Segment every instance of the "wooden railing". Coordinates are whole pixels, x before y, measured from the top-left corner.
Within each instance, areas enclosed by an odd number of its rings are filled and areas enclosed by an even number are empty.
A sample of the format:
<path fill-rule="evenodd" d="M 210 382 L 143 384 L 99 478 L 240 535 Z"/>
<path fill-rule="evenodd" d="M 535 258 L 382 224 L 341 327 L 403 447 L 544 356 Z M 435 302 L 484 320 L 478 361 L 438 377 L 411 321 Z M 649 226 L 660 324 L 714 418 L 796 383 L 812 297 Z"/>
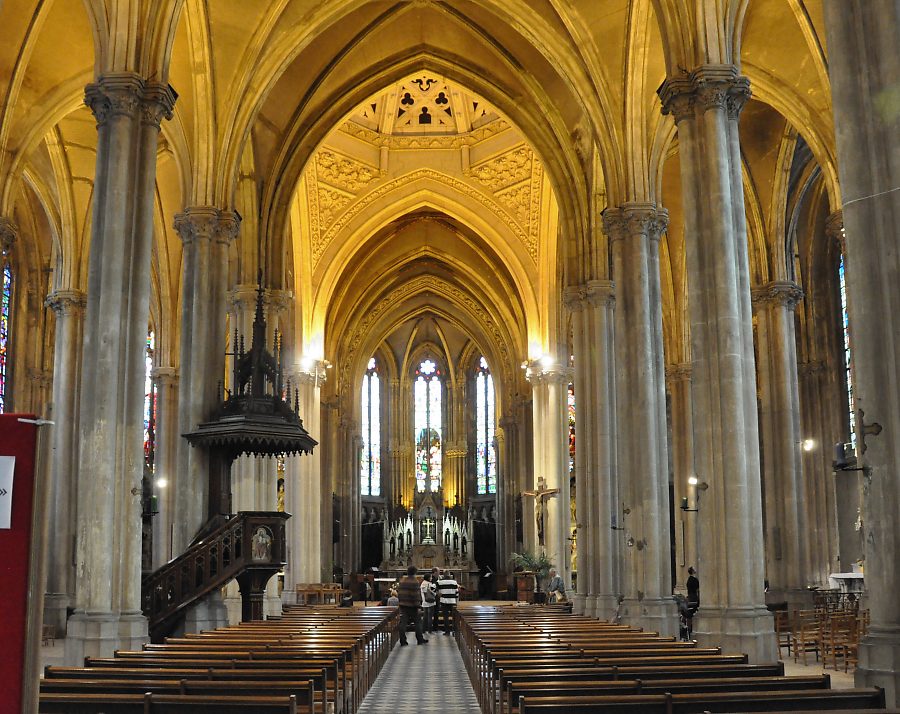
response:
<path fill-rule="evenodd" d="M 251 511 L 238 513 L 221 526 L 193 545 L 184 553 L 144 578 L 142 584 L 142 611 L 149 621 L 151 638 L 155 640 L 169 630 L 184 613 L 185 609 L 217 588 L 236 578 L 241 582 L 242 595 L 246 601 L 254 594 L 244 587 L 245 582 L 253 582 L 252 590 L 256 590 L 260 581 L 263 587 L 270 576 L 283 568 L 285 561 L 285 522 L 289 513 Z M 251 572 L 254 578 L 244 577 Z"/>

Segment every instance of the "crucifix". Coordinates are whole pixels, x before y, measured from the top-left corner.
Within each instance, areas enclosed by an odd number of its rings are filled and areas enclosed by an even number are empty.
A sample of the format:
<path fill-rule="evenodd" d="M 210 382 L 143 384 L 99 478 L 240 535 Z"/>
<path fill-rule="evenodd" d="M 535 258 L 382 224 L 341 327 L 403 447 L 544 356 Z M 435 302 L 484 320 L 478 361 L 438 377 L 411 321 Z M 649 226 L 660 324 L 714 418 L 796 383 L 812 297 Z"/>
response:
<path fill-rule="evenodd" d="M 537 481 L 537 489 L 523 491 L 524 495 L 535 497 L 535 512 L 536 532 L 539 546 L 544 546 L 544 522 L 546 503 L 547 499 L 551 498 L 559 493 L 559 489 L 548 489 L 544 477 L 539 477 Z"/>

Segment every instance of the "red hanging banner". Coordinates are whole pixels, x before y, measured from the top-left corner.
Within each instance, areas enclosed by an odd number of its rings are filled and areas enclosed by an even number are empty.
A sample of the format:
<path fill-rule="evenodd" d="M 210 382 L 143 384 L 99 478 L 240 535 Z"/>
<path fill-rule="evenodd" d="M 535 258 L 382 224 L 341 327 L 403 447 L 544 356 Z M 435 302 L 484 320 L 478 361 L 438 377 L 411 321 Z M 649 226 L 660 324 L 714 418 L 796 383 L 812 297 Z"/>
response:
<path fill-rule="evenodd" d="M 36 417 L 29 415 L 0 414 L 0 555 L 0 590 L 3 602 L 3 613 L 0 617 L 0 695 L 4 702 L 4 711 L 21 712 L 25 658 L 30 556 L 33 533 L 32 523 L 37 432 L 37 424 L 19 421 L 24 418 L 33 421 Z M 12 478 L 3 478 L 12 469 Z M 5 517 L 7 513 L 9 517 L 8 525 Z"/>

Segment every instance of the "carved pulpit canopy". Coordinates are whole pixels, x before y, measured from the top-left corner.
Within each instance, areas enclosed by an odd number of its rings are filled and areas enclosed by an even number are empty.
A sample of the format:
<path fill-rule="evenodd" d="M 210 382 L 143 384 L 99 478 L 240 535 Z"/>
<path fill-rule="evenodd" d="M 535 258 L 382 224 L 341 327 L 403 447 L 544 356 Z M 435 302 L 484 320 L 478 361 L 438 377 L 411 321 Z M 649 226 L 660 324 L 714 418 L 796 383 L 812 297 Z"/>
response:
<path fill-rule="evenodd" d="M 267 350 L 265 342 L 266 326 L 263 309 L 263 287 L 259 284 L 251 348 L 245 353 L 243 337 L 234 332 L 233 359 L 233 390 L 225 392 L 210 421 L 201 423 L 195 431 L 184 435 L 192 445 L 224 450 L 232 459 L 243 454 L 262 456 L 274 456 L 310 453 L 317 444 L 304 427 L 299 415 L 299 391 L 293 388 L 293 409 L 290 402 L 292 394 L 290 382 L 284 384 L 280 335 L 276 331 L 271 352 Z"/>

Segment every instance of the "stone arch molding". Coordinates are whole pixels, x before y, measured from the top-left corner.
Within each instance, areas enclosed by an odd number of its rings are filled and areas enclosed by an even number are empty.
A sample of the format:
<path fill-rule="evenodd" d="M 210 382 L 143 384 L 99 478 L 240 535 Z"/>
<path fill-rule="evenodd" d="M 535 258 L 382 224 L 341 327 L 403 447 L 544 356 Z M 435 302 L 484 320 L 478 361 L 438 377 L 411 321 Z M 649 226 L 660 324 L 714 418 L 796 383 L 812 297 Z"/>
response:
<path fill-rule="evenodd" d="M 332 241 L 319 262 L 313 279 L 318 287 L 310 307 L 313 314 L 310 322 L 313 333 L 323 333 L 326 323 L 326 317 L 344 273 L 355 256 L 366 248 L 367 240 L 381 229 L 401 217 L 420 209 L 431 208 L 444 213 L 483 238 L 498 260 L 511 274 L 518 293 L 516 297 L 524 314 L 527 331 L 536 332 L 546 321 L 540 320 L 540 307 L 536 288 L 538 269 L 522 241 L 521 235 L 514 232 L 506 221 L 488 222 L 482 214 L 484 208 L 503 214 L 503 210 L 489 197 L 472 186 L 452 177 L 427 169 L 421 169 L 397 178 L 390 183 L 391 190 L 385 193 L 371 192 L 365 201 L 360 201 L 360 209 L 345 223 L 343 233 Z M 484 276 L 470 275 L 473 283 L 484 283 Z M 453 262 L 453 256 L 442 256 L 448 261 Z"/>
<path fill-rule="evenodd" d="M 338 373 L 342 382 L 336 387 L 339 394 L 348 395 L 364 371 L 368 359 L 395 325 L 427 310 L 462 327 L 482 343 L 490 359 L 496 359 L 504 384 L 512 388 L 515 372 L 516 336 L 510 334 L 500 320 L 464 288 L 432 275 L 423 275 L 396 287 L 370 304 L 360 307 L 359 314 L 353 321 L 354 328 L 338 347 Z M 452 315 L 431 305 L 414 309 L 412 314 L 404 307 L 404 303 L 421 294 L 429 294 L 443 299 L 459 307 L 460 311 L 470 322 L 463 326 L 458 315 Z"/>

